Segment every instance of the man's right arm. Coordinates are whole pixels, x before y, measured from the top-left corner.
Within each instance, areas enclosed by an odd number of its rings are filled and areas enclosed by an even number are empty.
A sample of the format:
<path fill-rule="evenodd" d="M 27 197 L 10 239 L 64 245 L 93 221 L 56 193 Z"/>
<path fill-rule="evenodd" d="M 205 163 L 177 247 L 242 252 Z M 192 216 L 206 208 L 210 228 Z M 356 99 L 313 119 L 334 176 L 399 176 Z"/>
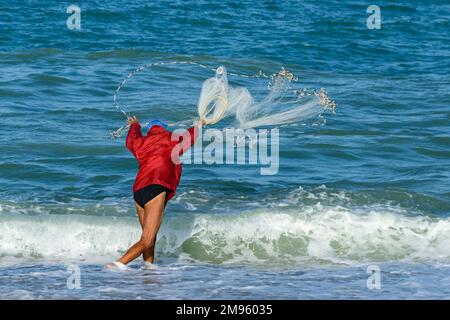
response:
<path fill-rule="evenodd" d="M 136 157 L 136 149 L 142 144 L 143 138 L 141 131 L 141 126 L 137 120 L 135 116 L 134 118 L 129 117 L 127 121 L 130 125 L 130 128 L 127 135 L 126 142 L 126 146 Z"/>

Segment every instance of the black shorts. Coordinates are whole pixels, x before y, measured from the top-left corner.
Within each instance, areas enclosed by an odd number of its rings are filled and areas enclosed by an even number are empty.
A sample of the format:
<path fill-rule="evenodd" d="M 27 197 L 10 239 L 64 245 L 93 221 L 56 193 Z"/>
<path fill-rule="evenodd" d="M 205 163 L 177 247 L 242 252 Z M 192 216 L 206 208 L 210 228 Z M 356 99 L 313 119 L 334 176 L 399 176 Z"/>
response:
<path fill-rule="evenodd" d="M 140 207 L 144 208 L 146 204 L 160 194 L 164 192 L 166 192 L 166 197 L 165 206 L 167 203 L 167 196 L 172 190 L 165 187 L 161 185 L 156 184 L 152 184 L 152 185 L 147 186 L 135 192 L 133 197 L 135 201 Z"/>

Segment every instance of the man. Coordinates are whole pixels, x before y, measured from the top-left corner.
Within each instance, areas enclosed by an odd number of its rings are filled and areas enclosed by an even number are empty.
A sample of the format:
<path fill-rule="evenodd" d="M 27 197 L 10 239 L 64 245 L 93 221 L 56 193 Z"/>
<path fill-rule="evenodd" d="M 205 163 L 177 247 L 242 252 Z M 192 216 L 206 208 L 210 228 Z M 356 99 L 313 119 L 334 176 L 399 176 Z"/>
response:
<path fill-rule="evenodd" d="M 127 264 L 142 254 L 144 259 L 144 268 L 153 268 L 154 252 L 157 234 L 161 225 L 165 206 L 170 199 L 174 196 L 181 177 L 182 166 L 178 157 L 195 143 L 199 128 L 205 123 L 202 119 L 198 121 L 182 135 L 177 135 L 167 130 L 165 124 L 158 120 L 153 120 L 148 124 L 146 137 L 141 134 L 141 126 L 135 116 L 127 119 L 130 128 L 126 140 L 126 146 L 138 161 L 139 165 L 139 170 L 133 186 L 134 199 L 137 212 L 142 229 L 142 237 L 118 260 L 105 266 L 111 269 L 125 269 Z"/>

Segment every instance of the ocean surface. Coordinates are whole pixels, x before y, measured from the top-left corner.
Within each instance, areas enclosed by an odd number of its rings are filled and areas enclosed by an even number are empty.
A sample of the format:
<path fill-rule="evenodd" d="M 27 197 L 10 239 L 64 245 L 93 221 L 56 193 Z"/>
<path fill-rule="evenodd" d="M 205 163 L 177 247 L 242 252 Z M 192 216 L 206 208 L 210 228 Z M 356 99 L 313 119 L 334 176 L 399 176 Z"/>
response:
<path fill-rule="evenodd" d="M 76 3 L 81 9 L 81 30 L 69 30 L 66 25 L 68 2 L 11 0 L 0 5 L 0 299 L 450 299 L 450 2 L 441 0 L 429 1 L 252 1 L 84 1 Z M 336 114 L 326 113 L 320 123 L 313 121 L 280 127 L 280 168 L 276 175 L 260 175 L 260 165 L 225 165 L 185 164 L 177 195 L 168 205 L 157 243 L 156 270 L 142 270 L 139 258 L 127 272 L 107 272 L 102 265 L 117 258 L 141 236 L 131 191 L 138 164 L 125 147 L 123 137 L 113 141 L 108 132 L 124 124 L 124 117 L 111 103 L 118 84 L 136 67 L 159 61 L 191 61 L 215 68 L 223 64 L 229 72 L 252 75 L 260 70 L 271 75 L 284 67 L 299 77 L 298 86 L 317 89 L 324 87 L 337 104 Z M 173 123 L 195 119 L 202 82 L 214 73 L 194 65 L 175 65 L 145 70 L 131 78 L 118 97 L 125 110 L 143 121 L 157 117 Z M 258 97 L 264 93 L 267 79 L 230 78 L 230 84 L 246 85 Z M 367 6 L 377 4 L 381 9 L 381 29 L 367 29 Z M 80 274 L 79 285 L 70 286 L 75 275 Z M 233 124 L 229 118 L 214 129 Z M 369 283 L 379 275 L 376 287 Z"/>

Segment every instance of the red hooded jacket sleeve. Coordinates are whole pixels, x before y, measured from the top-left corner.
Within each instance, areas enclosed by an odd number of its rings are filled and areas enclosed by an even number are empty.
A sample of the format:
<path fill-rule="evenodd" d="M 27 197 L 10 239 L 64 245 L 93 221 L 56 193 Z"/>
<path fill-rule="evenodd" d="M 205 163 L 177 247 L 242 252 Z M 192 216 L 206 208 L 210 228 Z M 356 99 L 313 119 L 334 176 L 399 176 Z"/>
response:
<path fill-rule="evenodd" d="M 135 150 L 138 149 L 143 142 L 143 137 L 141 131 L 141 125 L 136 122 L 131 125 L 127 135 L 126 142 L 126 146 L 132 153 L 136 158 Z"/>
<path fill-rule="evenodd" d="M 182 134 L 176 134 L 166 130 L 160 126 L 153 126 L 145 137 L 141 133 L 141 126 L 137 123 L 133 123 L 130 128 L 126 140 L 126 146 L 132 153 L 139 163 L 139 170 L 133 186 L 133 193 L 149 185 L 154 184 L 162 185 L 171 190 L 166 199 L 169 200 L 174 196 L 181 177 L 182 169 L 178 156 L 182 154 L 194 144 L 198 134 L 197 126 L 190 128 Z"/>

